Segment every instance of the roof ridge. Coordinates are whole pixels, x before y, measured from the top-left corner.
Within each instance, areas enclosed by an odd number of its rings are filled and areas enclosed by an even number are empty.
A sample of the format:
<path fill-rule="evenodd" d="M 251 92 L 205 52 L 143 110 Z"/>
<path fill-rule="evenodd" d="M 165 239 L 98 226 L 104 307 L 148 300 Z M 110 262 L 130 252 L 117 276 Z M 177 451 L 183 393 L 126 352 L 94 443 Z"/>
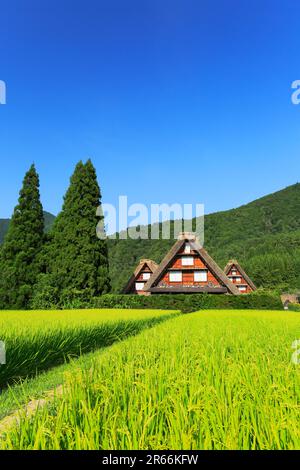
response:
<path fill-rule="evenodd" d="M 219 282 L 227 287 L 228 291 L 235 295 L 240 295 L 240 292 L 236 286 L 232 283 L 224 272 L 203 247 L 197 241 L 195 237 L 193 241 L 183 237 L 185 231 L 181 235 L 182 237 L 176 241 L 159 265 L 156 271 L 151 275 L 149 279 L 146 283 L 144 287 L 144 291 L 149 291 L 153 287 L 155 283 L 167 268 L 176 255 L 187 240 L 191 242 L 190 244 L 195 251 L 197 251 L 200 256 L 205 262 L 206 264 L 216 277 L 218 278 Z"/>
<path fill-rule="evenodd" d="M 229 261 L 225 267 L 224 269 L 224 273 L 228 276 L 228 274 L 232 266 L 235 265 L 240 273 L 253 290 L 257 290 L 257 288 L 256 286 L 249 276 L 242 267 L 238 261 L 238 260 L 234 259 L 236 260 L 229 260 Z"/>

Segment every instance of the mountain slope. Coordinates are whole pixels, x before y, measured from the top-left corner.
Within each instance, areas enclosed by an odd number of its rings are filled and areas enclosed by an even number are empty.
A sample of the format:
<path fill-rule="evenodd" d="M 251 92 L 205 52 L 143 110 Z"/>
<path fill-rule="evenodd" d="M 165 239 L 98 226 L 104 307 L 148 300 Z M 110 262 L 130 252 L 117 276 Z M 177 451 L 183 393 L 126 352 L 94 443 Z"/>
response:
<path fill-rule="evenodd" d="M 3 243 L 4 238 L 9 226 L 10 219 L 0 219 L 0 244 Z M 52 225 L 54 220 L 55 220 L 55 216 L 48 212 L 44 211 L 44 218 L 45 226 L 45 230 L 47 233 L 50 229 Z"/>
<path fill-rule="evenodd" d="M 258 286 L 270 288 L 287 289 L 300 289 L 300 183 L 259 199 L 235 209 L 216 213 L 205 216 L 205 247 L 222 268 L 230 258 L 238 258 Z M 110 270 L 114 292 L 119 292 L 125 284 L 137 264 L 141 258 L 149 258 L 159 263 L 173 244 L 174 240 L 118 240 L 109 240 Z M 9 219 L 1 219 L 0 224 L 0 244 L 9 225 Z M 55 218 L 52 214 L 44 212 L 46 231 L 49 230 Z"/>
<path fill-rule="evenodd" d="M 274 287 L 281 289 L 300 288 L 300 183 L 275 193 L 264 197 L 238 208 L 205 216 L 205 246 L 222 268 L 230 258 L 238 258 L 259 286 Z M 109 244 L 111 273 L 114 291 L 119 291 L 125 283 L 140 258 L 150 258 L 159 263 L 175 240 L 128 240 L 111 240 Z"/>
<path fill-rule="evenodd" d="M 6 233 L 7 232 L 10 220 L 11 219 L 0 219 L 0 245 L 3 241 Z"/>

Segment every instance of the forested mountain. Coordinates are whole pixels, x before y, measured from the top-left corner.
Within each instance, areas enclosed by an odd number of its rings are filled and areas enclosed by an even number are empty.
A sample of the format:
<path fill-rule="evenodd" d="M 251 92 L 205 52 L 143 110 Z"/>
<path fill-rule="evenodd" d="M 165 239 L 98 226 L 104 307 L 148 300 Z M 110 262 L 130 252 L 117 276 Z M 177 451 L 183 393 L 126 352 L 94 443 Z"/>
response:
<path fill-rule="evenodd" d="M 298 183 L 283 190 L 264 197 L 238 208 L 205 216 L 205 247 L 209 252 L 223 268 L 230 258 L 237 258 L 258 286 L 282 289 L 300 289 L 300 184 Z M 118 292 L 126 282 L 137 264 L 141 258 L 150 258 L 159 263 L 175 240 L 109 240 L 110 269 L 113 291 Z M 0 220 L 0 243 L 7 228 L 9 220 Z M 47 230 L 51 225 L 55 217 L 45 211 L 45 219 Z"/>
<path fill-rule="evenodd" d="M 300 183 L 275 193 L 238 208 L 205 216 L 205 247 L 209 252 L 223 268 L 230 258 L 237 258 L 253 278 L 257 285 L 270 288 L 289 289 L 300 289 Z M 109 244 L 111 276 L 114 290 L 119 291 L 125 283 L 140 258 L 150 258 L 157 262 L 161 261 L 174 240 L 130 240 L 111 240 Z"/>
<path fill-rule="evenodd" d="M 6 234 L 9 225 L 10 219 L 0 219 L 0 244 L 3 242 L 5 234 Z M 48 212 L 44 211 L 44 216 L 45 228 L 46 232 L 48 232 L 53 223 L 55 216 Z"/>

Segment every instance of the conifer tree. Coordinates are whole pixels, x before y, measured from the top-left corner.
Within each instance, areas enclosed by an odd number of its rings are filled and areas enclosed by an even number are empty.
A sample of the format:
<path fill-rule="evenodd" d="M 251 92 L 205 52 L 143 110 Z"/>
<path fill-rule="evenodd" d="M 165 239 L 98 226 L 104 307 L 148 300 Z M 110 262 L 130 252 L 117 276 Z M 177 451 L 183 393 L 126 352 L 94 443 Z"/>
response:
<path fill-rule="evenodd" d="M 95 169 L 90 159 L 85 164 L 85 166 L 87 175 L 88 187 L 90 187 L 91 207 L 94 209 L 89 208 L 89 218 L 93 225 L 91 225 L 91 244 L 90 249 L 94 251 L 94 260 L 96 268 L 96 273 L 97 279 L 96 283 L 97 287 L 97 294 L 103 294 L 109 292 L 111 289 L 111 285 L 109 271 L 109 265 L 108 248 L 106 239 L 98 239 L 96 235 L 96 228 L 99 221 L 97 214 L 97 210 L 101 205 L 102 194 L 97 181 L 97 177 Z M 96 206 L 96 212 L 94 211 Z"/>
<path fill-rule="evenodd" d="M 97 219 L 96 212 L 101 202 L 101 194 L 96 175 L 92 162 L 88 160 L 86 164 L 79 162 L 76 167 L 70 181 L 70 185 L 66 193 L 62 210 L 55 220 L 51 233 L 46 256 L 48 267 L 48 276 L 50 276 L 52 288 L 59 289 L 61 298 L 69 298 L 86 293 L 88 297 L 109 292 L 110 286 L 107 244 L 106 240 L 99 240 L 96 235 Z"/>
<path fill-rule="evenodd" d="M 40 268 L 38 258 L 40 252 L 42 248 L 44 237 L 44 221 L 42 205 L 40 201 L 39 184 L 39 177 L 33 164 L 26 174 L 23 181 L 23 185 L 20 191 L 18 203 L 14 210 L 4 242 L 0 254 L 0 308 L 28 308 L 32 294 L 32 290 L 38 276 Z"/>

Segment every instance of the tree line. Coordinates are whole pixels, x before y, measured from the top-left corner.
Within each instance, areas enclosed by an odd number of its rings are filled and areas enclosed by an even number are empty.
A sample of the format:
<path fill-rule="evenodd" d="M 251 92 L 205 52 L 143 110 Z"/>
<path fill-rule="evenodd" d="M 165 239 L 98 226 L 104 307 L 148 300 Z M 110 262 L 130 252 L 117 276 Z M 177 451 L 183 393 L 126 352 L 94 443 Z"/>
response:
<path fill-rule="evenodd" d="M 86 299 L 110 292 L 111 284 L 109 273 L 108 248 L 106 240 L 99 240 L 96 235 L 96 227 L 99 220 L 95 212 L 101 203 L 101 192 L 97 180 L 96 171 L 90 159 L 84 164 L 81 160 L 76 166 L 65 195 L 62 209 L 56 218 L 49 233 L 45 233 L 43 210 L 39 188 L 39 176 L 34 165 L 30 167 L 24 178 L 18 201 L 13 213 L 6 236 L 0 250 L 0 309 L 15 309 L 44 308 L 71 302 L 75 298 Z"/>

